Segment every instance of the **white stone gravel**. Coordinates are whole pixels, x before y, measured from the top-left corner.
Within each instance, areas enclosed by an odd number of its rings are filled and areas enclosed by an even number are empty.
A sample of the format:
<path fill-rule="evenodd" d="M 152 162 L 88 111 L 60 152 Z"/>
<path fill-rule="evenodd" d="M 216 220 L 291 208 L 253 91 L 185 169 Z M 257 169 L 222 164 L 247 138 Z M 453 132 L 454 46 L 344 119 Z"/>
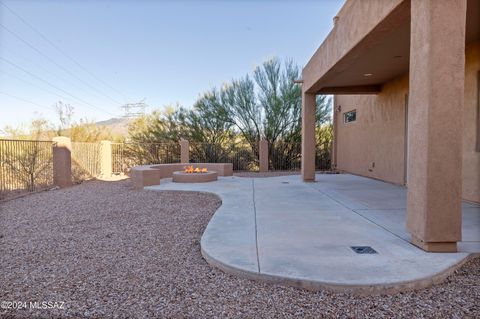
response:
<path fill-rule="evenodd" d="M 199 241 L 204 229 L 220 202 L 216 196 L 208 194 L 171 192 L 135 191 L 128 180 L 112 182 L 91 181 L 66 189 L 39 193 L 0 204 L 0 301 L 24 301 L 28 303 L 38 301 L 65 302 L 65 309 L 0 309 L 0 317 L 127 318 L 179 317 L 196 318 L 292 318 L 296 317 L 319 318 L 476 318 L 480 317 L 480 258 L 472 259 L 444 283 L 424 290 L 388 296 L 363 297 L 321 291 L 316 293 L 289 287 L 277 286 L 238 278 L 211 267 L 204 261 L 200 253 Z"/>

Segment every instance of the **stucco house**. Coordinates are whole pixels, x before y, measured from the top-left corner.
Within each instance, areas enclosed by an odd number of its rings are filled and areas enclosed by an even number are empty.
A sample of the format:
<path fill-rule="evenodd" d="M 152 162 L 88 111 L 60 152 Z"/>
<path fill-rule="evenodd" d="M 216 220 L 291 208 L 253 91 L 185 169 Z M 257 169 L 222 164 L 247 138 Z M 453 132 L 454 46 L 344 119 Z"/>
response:
<path fill-rule="evenodd" d="M 348 0 L 334 19 L 334 27 L 303 70 L 302 99 L 303 124 L 302 139 L 302 176 L 305 181 L 315 180 L 314 154 L 315 136 L 315 94 L 334 94 L 334 134 L 333 167 L 339 170 L 406 186 L 408 190 L 407 217 L 407 228 L 411 235 L 411 242 L 427 251 L 456 251 L 456 243 L 461 240 L 461 199 L 480 203 L 480 107 L 479 103 L 480 77 L 480 0 Z"/>

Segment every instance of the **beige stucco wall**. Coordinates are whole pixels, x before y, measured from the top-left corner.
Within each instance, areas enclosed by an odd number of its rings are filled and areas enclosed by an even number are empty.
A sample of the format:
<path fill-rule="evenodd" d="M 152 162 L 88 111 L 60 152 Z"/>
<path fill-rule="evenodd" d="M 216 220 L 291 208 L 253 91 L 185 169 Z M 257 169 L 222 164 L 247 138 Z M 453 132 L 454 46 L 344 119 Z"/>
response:
<path fill-rule="evenodd" d="M 355 174 L 379 179 L 398 184 L 404 184 L 405 168 L 405 96 L 408 92 L 408 75 L 389 81 L 383 88 L 381 93 L 377 95 L 335 95 L 336 137 L 336 164 L 338 169 Z M 480 202 L 480 152 L 476 152 L 477 93 L 477 73 L 480 69 L 480 41 L 467 46 L 466 51 L 465 106 L 464 123 L 463 166 L 463 198 L 471 201 Z M 357 122 L 344 124 L 343 119 L 343 114 L 353 109 L 357 109 Z M 341 104 L 341 112 L 336 112 L 337 106 Z M 375 161 L 375 167 L 371 166 Z"/>
<path fill-rule="evenodd" d="M 388 1 L 382 0 L 373 0 L 365 1 L 347 0 L 337 16 L 339 18 L 338 22 L 333 28 L 327 37 L 317 50 L 304 68 L 302 76 L 304 92 L 313 93 L 309 92 L 320 76 L 323 76 L 330 69 L 356 45 L 363 39 L 391 12 L 405 0 L 392 0 Z"/>
<path fill-rule="evenodd" d="M 467 46 L 466 51 L 466 67 L 465 71 L 466 75 L 465 84 L 465 102 L 464 125 L 463 161 L 463 198 L 471 201 L 480 202 L 480 153 L 475 150 L 476 145 L 477 113 L 478 94 L 477 89 L 477 73 L 480 69 L 480 42 L 476 42 Z"/>
<path fill-rule="evenodd" d="M 403 76 L 386 84 L 380 95 L 335 95 L 335 113 L 337 126 L 336 155 L 336 164 L 338 169 L 364 176 L 376 178 L 398 184 L 404 184 L 405 114 L 405 96 L 408 91 L 408 76 Z M 343 113 L 357 109 L 357 121 L 344 124 Z M 336 110 L 340 104 L 341 112 Z"/>

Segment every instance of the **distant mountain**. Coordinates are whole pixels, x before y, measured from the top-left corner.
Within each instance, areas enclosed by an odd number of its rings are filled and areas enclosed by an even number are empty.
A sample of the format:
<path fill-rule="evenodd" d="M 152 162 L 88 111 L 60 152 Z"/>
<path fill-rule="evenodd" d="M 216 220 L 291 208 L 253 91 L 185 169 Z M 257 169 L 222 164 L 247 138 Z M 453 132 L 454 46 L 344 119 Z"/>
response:
<path fill-rule="evenodd" d="M 128 125 L 135 119 L 129 118 L 112 118 L 107 120 L 96 122 L 96 125 L 105 127 L 106 128 L 110 129 L 113 134 L 116 135 L 127 136 L 128 134 Z"/>

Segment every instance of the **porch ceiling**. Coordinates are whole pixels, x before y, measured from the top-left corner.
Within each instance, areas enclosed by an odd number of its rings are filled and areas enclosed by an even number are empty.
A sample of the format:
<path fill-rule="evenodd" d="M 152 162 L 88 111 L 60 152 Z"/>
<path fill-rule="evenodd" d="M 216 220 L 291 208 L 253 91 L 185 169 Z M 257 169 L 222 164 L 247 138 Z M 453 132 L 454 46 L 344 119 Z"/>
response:
<path fill-rule="evenodd" d="M 381 87 L 384 83 L 409 71 L 410 29 L 410 0 L 405 0 L 388 12 L 361 40 L 342 56 L 332 63 L 331 68 L 325 68 L 325 72 L 319 72 L 312 67 L 319 63 L 312 60 L 325 58 L 332 49 L 324 44 L 335 44 L 338 40 L 327 39 L 304 69 L 304 88 L 308 93 L 327 94 L 375 94 L 381 91 Z M 474 0 L 468 0 L 467 7 L 466 43 L 480 39 L 480 1 Z M 341 15 L 337 24 L 348 23 L 350 28 L 354 28 L 357 21 L 345 21 Z M 341 32 L 332 32 L 329 37 L 341 37 L 345 35 L 345 31 Z M 348 12 L 343 12 L 345 18 L 349 18 Z M 345 10 L 354 10 L 352 5 Z"/>

